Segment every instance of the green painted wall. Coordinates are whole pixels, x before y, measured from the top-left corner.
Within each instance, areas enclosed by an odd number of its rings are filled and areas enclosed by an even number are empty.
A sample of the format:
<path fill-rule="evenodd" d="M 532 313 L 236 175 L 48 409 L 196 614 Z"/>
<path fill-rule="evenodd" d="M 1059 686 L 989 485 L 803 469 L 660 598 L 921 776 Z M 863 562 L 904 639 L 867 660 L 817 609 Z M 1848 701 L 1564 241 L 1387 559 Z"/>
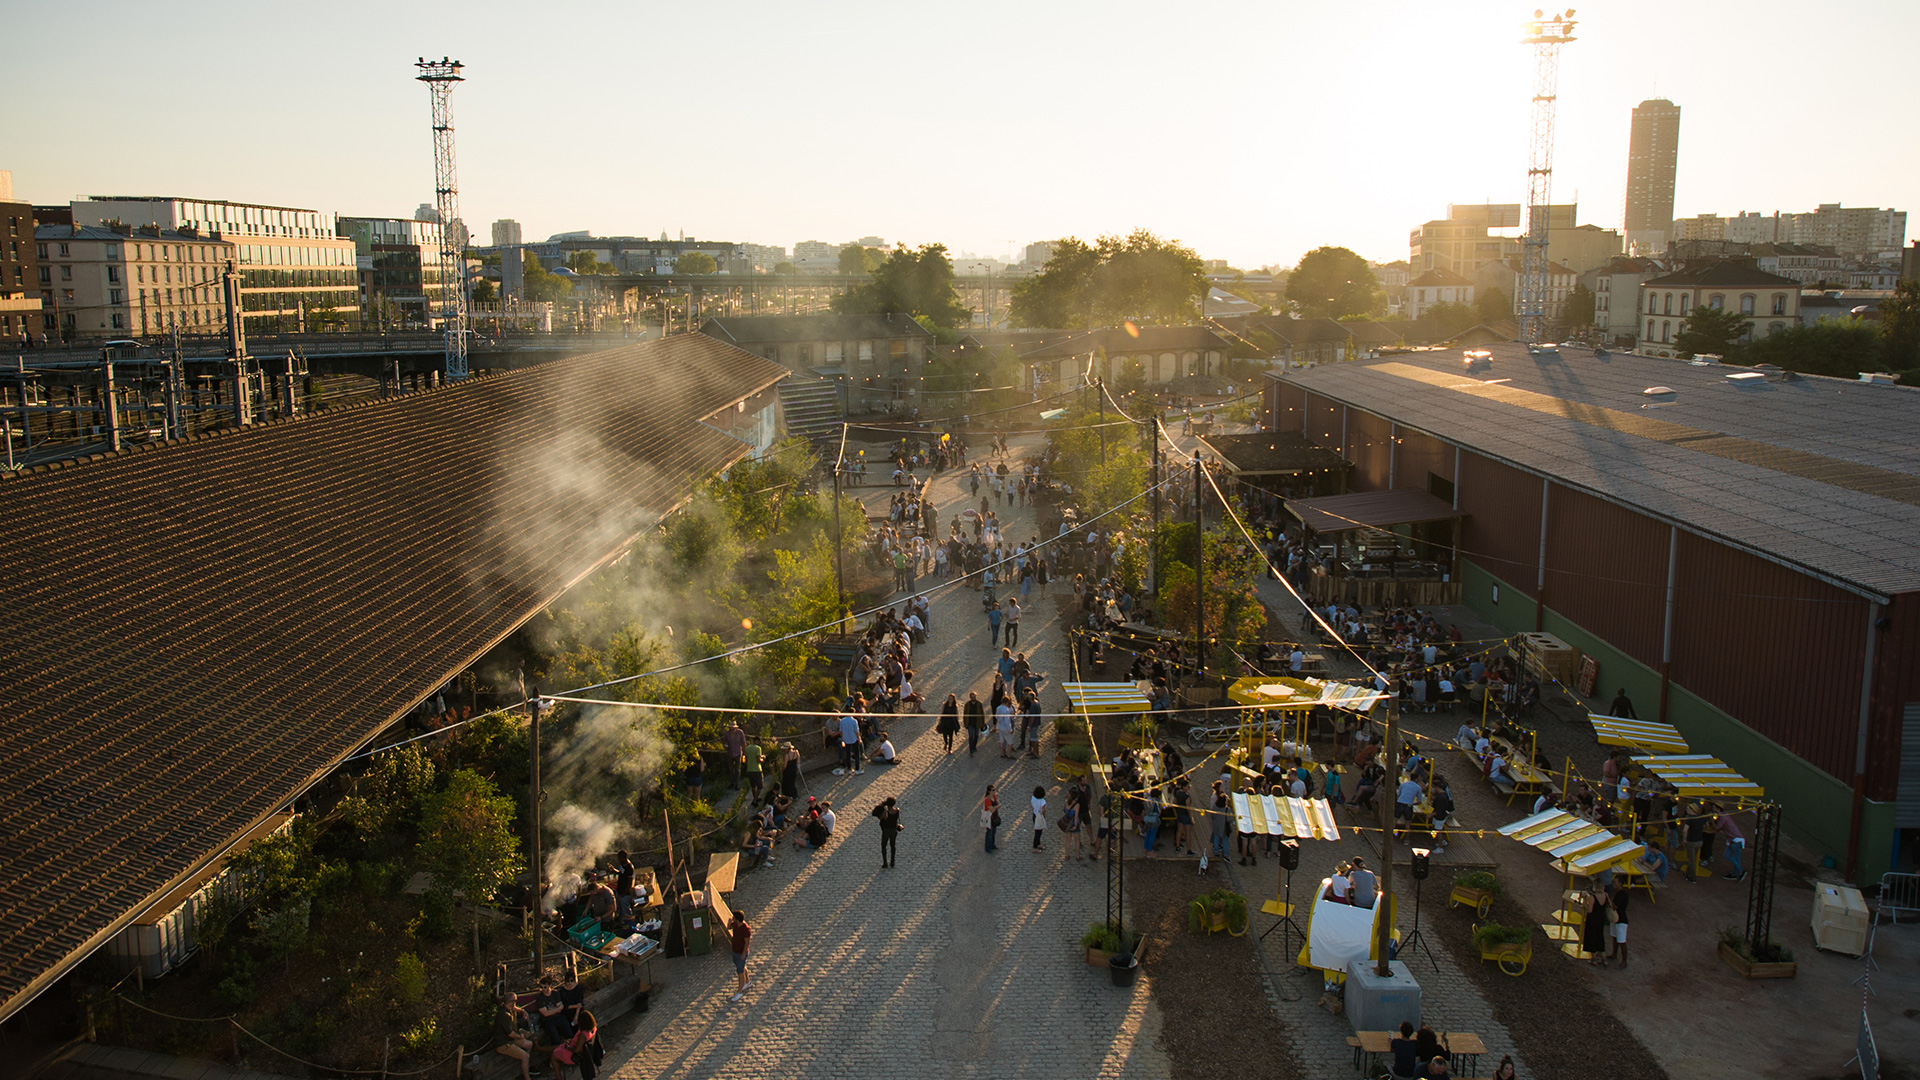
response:
<path fill-rule="evenodd" d="M 1851 816 L 1852 788 L 1675 683 L 1670 686 L 1667 720 L 1682 732 L 1696 752 L 1712 753 L 1761 785 L 1785 808 L 1784 821 L 1787 833 L 1812 851 L 1814 857 L 1831 856 L 1837 866 L 1844 867 Z M 1549 608 L 1545 611 L 1544 630 L 1599 661 L 1598 698 L 1586 703 L 1597 710 L 1604 709 L 1617 688 L 1625 688 L 1642 720 L 1659 716 L 1659 674 Z M 1506 633 L 1533 631 L 1535 608 L 1532 600 L 1471 562 L 1463 562 L 1463 592 L 1466 603 Z M 1873 883 L 1891 866 L 1897 836 L 1891 803 L 1868 802 L 1863 811 L 1858 882 Z M 1500 603 L 1492 602 L 1494 585 L 1499 585 Z"/>

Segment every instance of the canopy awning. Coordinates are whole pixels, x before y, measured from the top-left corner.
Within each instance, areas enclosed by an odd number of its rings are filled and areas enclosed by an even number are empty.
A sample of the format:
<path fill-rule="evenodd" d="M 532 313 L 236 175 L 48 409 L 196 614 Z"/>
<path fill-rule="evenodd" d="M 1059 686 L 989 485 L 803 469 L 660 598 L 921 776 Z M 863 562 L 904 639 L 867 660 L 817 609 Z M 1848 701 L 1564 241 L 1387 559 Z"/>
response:
<path fill-rule="evenodd" d="M 1151 709 L 1151 702 L 1139 685 L 1132 682 L 1069 682 L 1063 684 L 1072 712 L 1143 712 Z"/>
<path fill-rule="evenodd" d="M 1657 752 L 1683 754 L 1688 750 L 1688 745 L 1676 727 L 1660 723 L 1591 714 L 1589 718 L 1594 728 L 1597 741 L 1603 745 L 1630 747 Z"/>
<path fill-rule="evenodd" d="M 1644 767 L 1674 787 L 1680 795 L 1690 797 L 1726 796 L 1731 797 L 1759 797 L 1765 793 L 1762 786 L 1747 779 L 1725 763 L 1710 755 L 1698 754 L 1646 755 L 1631 757 L 1631 761 Z"/>
<path fill-rule="evenodd" d="M 1560 809 L 1550 809 L 1498 828 L 1499 833 L 1545 851 L 1573 873 L 1589 876 L 1604 868 L 1619 866 L 1638 858 L 1644 853 L 1645 845 L 1621 837 L 1610 830 Z"/>
<path fill-rule="evenodd" d="M 1448 502 L 1419 489 L 1400 489 L 1388 491 L 1364 492 L 1288 501 L 1286 509 L 1308 528 L 1317 533 L 1328 534 L 1362 528 L 1387 529 L 1394 525 L 1423 523 L 1462 517 L 1462 513 Z"/>
<path fill-rule="evenodd" d="M 1263 709 L 1303 709 L 1322 706 L 1365 713 L 1386 696 L 1370 688 L 1310 678 L 1303 679 L 1286 676 L 1249 676 L 1237 679 L 1228 686 L 1226 693 L 1229 699 L 1240 704 Z"/>
<path fill-rule="evenodd" d="M 1257 835 L 1273 835 L 1304 839 L 1338 840 L 1340 835 L 1328 800 L 1256 795 L 1236 791 L 1232 797 L 1236 822 L 1239 832 Z"/>

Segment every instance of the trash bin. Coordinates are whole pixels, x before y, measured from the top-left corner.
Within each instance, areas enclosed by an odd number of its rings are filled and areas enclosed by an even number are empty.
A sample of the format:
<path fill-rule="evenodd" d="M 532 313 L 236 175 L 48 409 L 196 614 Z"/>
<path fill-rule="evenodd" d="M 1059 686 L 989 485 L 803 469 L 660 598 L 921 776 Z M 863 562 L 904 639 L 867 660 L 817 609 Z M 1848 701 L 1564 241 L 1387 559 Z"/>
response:
<path fill-rule="evenodd" d="M 1112 984 L 1118 987 L 1129 987 L 1133 985 L 1138 967 L 1138 960 L 1130 953 L 1118 953 L 1110 956 L 1109 965 Z"/>
<path fill-rule="evenodd" d="M 711 925 L 712 910 L 704 892 L 696 891 L 680 897 L 680 913 L 686 953 L 690 955 L 705 955 L 711 951 L 712 931 Z"/>

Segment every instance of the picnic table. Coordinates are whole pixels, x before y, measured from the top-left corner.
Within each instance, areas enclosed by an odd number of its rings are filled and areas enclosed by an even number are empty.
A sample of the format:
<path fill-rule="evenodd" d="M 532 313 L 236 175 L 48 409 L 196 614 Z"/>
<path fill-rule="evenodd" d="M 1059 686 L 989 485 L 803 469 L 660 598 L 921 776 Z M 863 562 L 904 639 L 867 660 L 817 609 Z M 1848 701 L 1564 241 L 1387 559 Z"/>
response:
<path fill-rule="evenodd" d="M 1450 1065 L 1458 1065 L 1461 1077 L 1471 1076 L 1477 1069 L 1478 1057 L 1488 1052 L 1483 1039 L 1474 1032 L 1439 1032 L 1440 1042 L 1448 1056 Z M 1380 1057 L 1391 1054 L 1390 1042 L 1400 1033 L 1393 1031 L 1358 1031 L 1346 1041 L 1354 1050 L 1355 1068 L 1371 1075 Z"/>
<path fill-rule="evenodd" d="M 709 892 L 717 894 L 734 891 L 740 856 L 740 852 L 728 852 L 710 854 L 706 878 L 706 887 Z"/>

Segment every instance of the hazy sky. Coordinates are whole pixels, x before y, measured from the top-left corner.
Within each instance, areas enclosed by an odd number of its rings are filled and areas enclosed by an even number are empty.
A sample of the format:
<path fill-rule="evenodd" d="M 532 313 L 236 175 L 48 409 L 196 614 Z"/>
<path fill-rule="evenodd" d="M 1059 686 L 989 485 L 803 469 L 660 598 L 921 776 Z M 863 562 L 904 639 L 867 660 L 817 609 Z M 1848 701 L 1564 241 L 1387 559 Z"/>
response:
<path fill-rule="evenodd" d="M 778 245 L 870 235 L 999 257 L 1034 239 L 1149 229 L 1241 266 L 1289 262 L 1317 244 L 1345 244 L 1374 259 L 1405 258 L 1407 231 L 1458 202 L 1523 199 L 1532 55 L 1517 40 L 1527 6 L 1471 0 L 1400 2 L 921 2 L 455 3 L 13 2 L 8 5 L 10 107 L 0 111 L 0 167 L 13 169 L 18 197 L 49 203 L 89 194 L 163 194 L 273 203 L 360 215 L 408 216 L 434 187 L 426 89 L 411 78 L 417 55 L 463 59 L 469 78 L 454 94 L 463 217 L 483 240 L 492 219 L 518 218 L 530 238 L 581 228 L 603 235 L 670 233 Z M 1769 0 L 1622 0 L 1579 8 L 1579 41 L 1563 50 L 1553 201 L 1580 200 L 1583 222 L 1619 226 L 1630 111 L 1643 98 L 1668 97 L 1683 108 L 1676 215 L 1810 209 L 1821 201 L 1920 209 L 1920 147 L 1910 113 L 1920 94 L 1920 2 L 1888 0 L 1833 9 Z"/>

